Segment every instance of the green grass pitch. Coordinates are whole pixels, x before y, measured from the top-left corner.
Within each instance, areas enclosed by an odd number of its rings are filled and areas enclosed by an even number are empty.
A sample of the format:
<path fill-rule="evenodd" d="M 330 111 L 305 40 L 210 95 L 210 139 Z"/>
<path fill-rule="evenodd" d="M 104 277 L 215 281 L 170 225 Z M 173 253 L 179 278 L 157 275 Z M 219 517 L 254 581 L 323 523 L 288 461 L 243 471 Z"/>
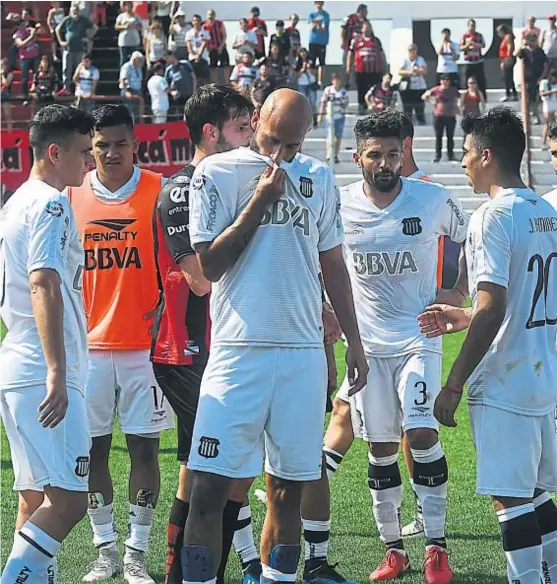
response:
<path fill-rule="evenodd" d="M 475 495 L 475 460 L 465 404 L 461 404 L 458 416 L 458 429 L 442 430 L 442 440 L 449 464 L 449 487 L 448 536 L 451 563 L 455 573 L 455 584 L 505 584 L 506 580 L 504 555 L 500 544 L 498 526 L 488 498 Z M 339 568 L 346 576 L 366 583 L 369 573 L 381 561 L 384 551 L 373 521 L 367 484 L 367 457 L 364 443 L 357 440 L 332 481 L 332 518 L 330 560 L 339 563 Z M 166 432 L 162 439 L 160 459 L 162 486 L 156 521 L 152 534 L 149 556 L 150 571 L 157 582 L 163 582 L 166 550 L 166 524 L 169 508 L 175 494 L 178 468 L 174 452 L 175 432 Z M 59 557 L 59 584 L 78 584 L 95 556 L 88 520 L 85 519 L 76 527 L 62 547 Z M 13 478 L 7 440 L 2 430 L 1 445 L 1 562 L 3 566 L 11 548 L 18 496 L 11 490 Z M 112 475 L 115 481 L 115 501 L 120 549 L 127 530 L 127 485 L 129 473 L 129 462 L 122 434 L 115 433 L 111 459 Z M 401 580 L 406 584 L 422 583 L 423 540 L 411 540 L 406 544 L 413 570 Z M 462 340 L 460 334 L 445 338 L 444 373 L 445 377 Z M 255 535 L 259 535 L 265 510 L 263 505 L 252 496 Z M 410 519 L 413 509 L 413 496 L 405 478 L 404 520 Z M 232 553 L 227 576 L 230 582 L 241 582 L 239 564 Z M 343 349 L 339 345 L 337 352 L 340 379 L 344 372 Z M 259 478 L 254 486 L 262 488 L 262 482 Z M 122 584 L 125 580 L 111 580 L 115 584 Z"/>

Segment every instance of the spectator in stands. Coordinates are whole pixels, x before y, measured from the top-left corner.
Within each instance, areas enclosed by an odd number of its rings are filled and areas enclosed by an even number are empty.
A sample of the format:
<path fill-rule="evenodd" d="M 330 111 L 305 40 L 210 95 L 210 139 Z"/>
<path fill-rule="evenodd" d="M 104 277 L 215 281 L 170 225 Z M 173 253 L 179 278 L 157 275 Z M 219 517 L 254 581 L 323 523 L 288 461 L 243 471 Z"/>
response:
<path fill-rule="evenodd" d="M 165 76 L 165 67 L 164 62 L 157 62 L 154 67 L 152 75 L 147 84 L 147 88 L 151 99 L 152 123 L 159 124 L 166 122 L 169 108 L 169 95 L 170 88 Z"/>
<path fill-rule="evenodd" d="M 389 73 L 385 73 L 382 78 L 381 84 L 375 85 L 369 89 L 365 96 L 365 100 L 369 110 L 373 112 L 378 112 L 390 108 L 398 108 L 401 101 L 400 93 L 392 87 L 392 75 Z"/>
<path fill-rule="evenodd" d="M 55 71 L 49 56 L 43 55 L 40 60 L 39 67 L 35 73 L 33 83 L 31 89 L 31 95 L 34 99 L 34 115 L 43 107 L 54 102 L 54 97 L 56 93 L 58 82 L 58 77 Z"/>
<path fill-rule="evenodd" d="M 250 89 L 253 85 L 258 75 L 258 69 L 253 63 L 253 54 L 247 52 L 242 55 L 242 62 L 238 64 L 234 67 L 230 76 L 230 81 L 232 86 L 237 89 L 247 88 Z"/>
<path fill-rule="evenodd" d="M 203 29 L 208 32 L 210 36 L 209 49 L 209 57 L 212 82 L 217 82 L 217 69 L 221 68 L 223 73 L 224 83 L 228 83 L 230 75 L 230 58 L 226 47 L 227 39 L 227 33 L 226 28 L 222 20 L 217 20 L 215 10 L 209 9 L 207 12 L 207 19 L 203 25 Z"/>
<path fill-rule="evenodd" d="M 362 34 L 357 36 L 352 39 L 349 55 L 346 62 L 346 79 L 349 79 L 351 68 L 353 62 L 358 97 L 359 113 L 361 115 L 365 114 L 367 109 L 365 95 L 372 86 L 380 84 L 382 77 L 382 72 L 386 71 L 386 61 L 380 40 L 374 35 L 372 27 L 367 20 L 363 25 L 362 30 Z"/>
<path fill-rule="evenodd" d="M 167 42 L 161 23 L 157 21 L 153 21 L 147 34 L 144 38 L 146 58 L 148 66 L 150 66 L 156 62 L 163 59 L 167 51 Z"/>
<path fill-rule="evenodd" d="M 411 118 L 415 110 L 418 125 L 425 125 L 424 103 L 421 98 L 427 87 L 427 83 L 425 77 L 427 73 L 427 65 L 424 59 L 418 55 L 418 50 L 417 45 L 411 44 L 408 48 L 408 56 L 400 65 L 398 72 L 401 77 L 399 85 L 405 113 Z"/>
<path fill-rule="evenodd" d="M 255 5 L 250 12 L 250 17 L 248 20 L 248 27 L 256 33 L 257 37 L 257 45 L 255 51 L 255 58 L 258 60 L 262 59 L 265 55 L 265 42 L 264 38 L 268 36 L 267 26 L 264 20 L 260 18 L 260 9 Z"/>
<path fill-rule="evenodd" d="M 551 70 L 547 78 L 540 81 L 539 91 L 542 102 L 542 111 L 545 123 L 542 135 L 542 149 L 548 149 L 547 141 L 549 132 L 549 126 L 557 118 L 557 70 Z"/>
<path fill-rule="evenodd" d="M 286 30 L 289 40 L 290 44 L 290 48 L 289 63 L 293 66 L 295 66 L 297 57 L 299 52 L 301 48 L 301 39 L 299 30 L 297 28 L 299 21 L 298 15 L 294 13 L 289 17 L 290 26 Z"/>
<path fill-rule="evenodd" d="M 322 95 L 320 109 L 318 117 L 318 125 L 326 118 L 327 138 L 326 154 L 328 163 L 332 147 L 334 147 L 334 160 L 335 164 L 339 163 L 339 153 L 344 129 L 346 114 L 346 110 L 349 103 L 349 97 L 347 91 L 342 85 L 340 74 L 334 73 L 332 77 L 331 85 L 325 87 Z M 334 146 L 330 142 L 329 123 L 333 125 L 332 131 L 334 138 Z M 329 120 L 327 109 L 327 103 L 332 103 L 331 116 Z"/>
<path fill-rule="evenodd" d="M 265 63 L 262 63 L 259 69 L 259 76 L 254 83 L 251 90 L 251 96 L 255 109 L 259 110 L 267 98 L 275 88 L 269 74 L 269 69 Z"/>
<path fill-rule="evenodd" d="M 11 132 L 13 128 L 11 107 L 12 85 L 14 76 L 9 65 L 9 61 L 7 57 L 3 57 L 1 60 L 1 97 L 3 118 L 5 121 L 8 132 Z"/>
<path fill-rule="evenodd" d="M 186 14 L 180 9 L 178 9 L 173 16 L 169 31 L 169 38 L 168 47 L 176 56 L 180 60 L 187 59 L 188 55 L 188 52 L 186 40 L 186 34 L 192 27 L 191 23 L 186 22 Z"/>
<path fill-rule="evenodd" d="M 122 67 L 129 61 L 131 54 L 137 51 L 141 45 L 141 35 L 143 30 L 143 26 L 141 20 L 137 15 L 133 13 L 133 3 L 129 1 L 122 2 L 122 12 L 117 16 L 115 24 L 115 30 L 118 31 L 118 44 L 120 55 L 120 66 Z"/>
<path fill-rule="evenodd" d="M 51 4 L 51 8 L 48 13 L 46 21 L 49 31 L 52 37 L 51 48 L 53 58 L 56 62 L 60 60 L 59 51 L 59 45 L 56 33 L 56 29 L 61 23 L 65 17 L 65 12 L 59 1 L 53 1 Z"/>
<path fill-rule="evenodd" d="M 500 65 L 504 80 L 506 92 L 506 96 L 500 101 L 518 101 L 517 92 L 514 81 L 514 67 L 516 63 L 515 50 L 515 38 L 511 27 L 501 23 L 497 28 L 497 33 L 500 39 L 499 54 Z"/>
<path fill-rule="evenodd" d="M 74 71 L 81 60 L 84 52 L 85 46 L 92 37 L 97 31 L 97 26 L 88 19 L 79 15 L 78 9 L 75 5 L 70 8 L 70 12 L 69 16 L 65 17 L 56 29 L 56 33 L 59 43 L 63 50 L 62 57 L 62 64 L 64 88 L 62 94 L 69 94 Z"/>
<path fill-rule="evenodd" d="M 13 36 L 15 46 L 17 46 L 19 63 L 21 71 L 22 89 L 23 98 L 27 98 L 29 93 L 29 71 L 36 72 L 39 65 L 39 46 L 37 40 L 40 28 L 40 24 L 35 23 L 32 19 L 32 12 L 30 8 L 26 8 L 22 10 L 21 19 Z"/>
<path fill-rule="evenodd" d="M 295 67 L 296 83 L 298 91 L 304 94 L 310 103 L 313 112 L 314 126 L 317 126 L 317 91 L 319 87 L 317 81 L 317 70 L 306 48 L 301 48 L 299 52 Z"/>
<path fill-rule="evenodd" d="M 544 51 L 539 47 L 538 38 L 534 33 L 526 38 L 526 46 L 518 51 L 517 57 L 523 59 L 526 84 L 527 99 L 530 113 L 535 116 L 537 124 L 541 124 L 541 119 L 539 107 L 539 90 L 538 86 L 540 82 L 546 75 L 549 68 L 549 63 L 548 58 Z"/>
<path fill-rule="evenodd" d="M 479 90 L 477 82 L 473 76 L 467 79 L 467 89 L 462 93 L 460 101 L 460 112 L 463 117 L 473 114 L 474 115 L 483 115 L 485 108 L 485 99 L 481 91 Z"/>
<path fill-rule="evenodd" d="M 460 51 L 459 44 L 451 39 L 451 30 L 445 27 L 441 32 L 442 38 L 439 44 L 436 48 L 436 52 L 438 56 L 436 75 L 436 83 L 439 84 L 442 75 L 448 75 L 452 85 L 458 89 L 460 88 L 460 81 L 457 63 Z"/>
<path fill-rule="evenodd" d="M 310 24 L 309 45 L 309 51 L 311 59 L 316 65 L 319 60 L 318 77 L 318 83 L 322 85 L 326 56 L 326 49 L 329 42 L 329 34 L 330 16 L 323 8 L 324 2 L 321 0 L 316 0 L 314 4 L 316 10 L 308 15 L 308 23 Z"/>
<path fill-rule="evenodd" d="M 70 11 L 72 6 L 74 6 L 77 8 L 79 16 L 82 16 L 92 21 L 93 2 L 86 0 L 71 0 L 70 7 Z"/>
<path fill-rule="evenodd" d="M 150 22 L 150 12 L 151 8 L 150 5 L 151 3 L 147 1 L 133 1 L 133 12 L 141 19 L 142 25 L 142 38 L 146 35 L 149 30 Z"/>
<path fill-rule="evenodd" d="M 486 87 L 486 82 L 484 68 L 484 61 L 482 51 L 485 47 L 485 41 L 483 35 L 476 30 L 476 23 L 473 18 L 468 21 L 468 30 L 463 35 L 460 42 L 460 48 L 463 53 L 466 64 L 465 74 L 466 78 L 471 77 L 475 77 L 478 82 L 478 87 L 487 100 Z"/>
<path fill-rule="evenodd" d="M 458 89 L 452 85 L 449 75 L 442 75 L 440 79 L 440 84 L 426 91 L 422 96 L 423 100 L 431 103 L 432 97 L 435 103 L 434 112 L 434 126 L 436 137 L 436 155 L 433 162 L 437 162 L 441 161 L 443 136 L 446 131 L 448 160 L 455 161 L 454 150 L 454 134 L 456 126 L 456 116 L 460 113 L 459 106 L 460 94 Z"/>
<path fill-rule="evenodd" d="M 186 33 L 186 41 L 188 52 L 188 57 L 194 69 L 198 82 L 200 86 L 209 82 L 210 75 L 209 66 L 209 54 L 210 34 L 206 31 L 202 29 L 202 20 L 200 15 L 194 15 L 192 21 L 193 28 Z"/>
<path fill-rule="evenodd" d="M 107 8 L 108 2 L 96 0 L 92 19 L 95 24 L 105 27 L 107 26 Z"/>
<path fill-rule="evenodd" d="M 270 47 L 269 56 L 259 61 L 258 60 L 258 65 L 264 64 L 267 65 L 271 82 L 275 89 L 286 85 L 288 80 L 288 70 L 284 59 L 281 54 L 279 44 L 271 44 Z"/>
<path fill-rule="evenodd" d="M 75 93 L 77 99 L 76 103 L 76 107 L 90 113 L 94 108 L 94 102 L 90 98 L 96 94 L 96 90 L 100 77 L 99 69 L 92 64 L 92 54 L 86 53 L 83 57 L 81 62 L 74 73 L 73 80 L 76 86 Z"/>
<path fill-rule="evenodd" d="M 179 61 L 172 52 L 168 52 L 165 57 L 167 65 L 165 73 L 165 78 L 170 88 L 171 108 L 171 115 L 173 119 L 183 119 L 184 106 L 187 100 L 195 91 L 197 87 L 197 79 L 192 64 L 187 60 Z"/>
<path fill-rule="evenodd" d="M 155 20 L 161 23 L 165 36 L 168 38 L 171 21 L 171 13 L 174 2 L 171 0 L 152 2 L 151 5 Z"/>
<path fill-rule="evenodd" d="M 142 53 L 138 51 L 134 51 L 127 62 L 121 67 L 119 81 L 121 96 L 125 98 L 125 104 L 129 111 L 135 123 L 142 121 L 144 105 L 142 93 L 143 85 L 143 71 L 144 57 Z"/>
<path fill-rule="evenodd" d="M 536 18 L 533 16 L 529 16 L 527 19 L 527 25 L 522 29 L 521 34 L 521 40 L 523 44 L 529 35 L 534 34 L 539 38 L 541 33 L 540 29 L 535 26 Z"/>
<path fill-rule="evenodd" d="M 551 70 L 557 69 L 557 28 L 556 24 L 557 18 L 557 14 L 550 14 L 548 17 L 549 23 L 549 27 L 543 31 L 542 35 L 541 44 L 542 48 L 549 60 L 549 66 Z"/>
<path fill-rule="evenodd" d="M 367 21 L 368 10 L 366 4 L 360 4 L 358 7 L 356 12 L 344 18 L 341 25 L 341 47 L 343 51 L 342 67 L 345 71 L 347 62 L 351 44 L 353 38 L 361 34 L 363 23 Z M 345 80 L 345 84 L 349 84 L 351 78 L 347 77 Z"/>
<path fill-rule="evenodd" d="M 285 28 L 284 20 L 278 20 L 275 25 L 276 29 L 275 33 L 271 35 L 270 40 L 270 48 L 273 44 L 277 44 L 279 47 L 279 52 L 281 57 L 284 60 L 285 64 L 289 63 L 288 59 L 290 55 L 290 40 Z"/>
<path fill-rule="evenodd" d="M 254 57 L 258 41 L 256 32 L 249 29 L 247 18 L 241 18 L 239 22 L 240 26 L 240 31 L 236 32 L 233 38 L 232 47 L 236 52 L 235 57 L 236 64 L 242 62 L 242 57 L 243 53 L 248 52 Z"/>

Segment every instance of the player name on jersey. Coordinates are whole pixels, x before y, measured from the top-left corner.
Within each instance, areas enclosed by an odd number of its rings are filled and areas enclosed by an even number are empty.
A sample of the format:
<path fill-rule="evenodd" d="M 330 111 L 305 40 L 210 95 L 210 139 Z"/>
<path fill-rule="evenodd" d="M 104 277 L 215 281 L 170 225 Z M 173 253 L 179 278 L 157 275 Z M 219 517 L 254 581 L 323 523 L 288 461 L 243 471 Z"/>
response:
<path fill-rule="evenodd" d="M 529 219 L 530 227 L 530 233 L 539 232 L 557 232 L 557 219 L 554 217 L 540 217 L 542 218 Z"/>

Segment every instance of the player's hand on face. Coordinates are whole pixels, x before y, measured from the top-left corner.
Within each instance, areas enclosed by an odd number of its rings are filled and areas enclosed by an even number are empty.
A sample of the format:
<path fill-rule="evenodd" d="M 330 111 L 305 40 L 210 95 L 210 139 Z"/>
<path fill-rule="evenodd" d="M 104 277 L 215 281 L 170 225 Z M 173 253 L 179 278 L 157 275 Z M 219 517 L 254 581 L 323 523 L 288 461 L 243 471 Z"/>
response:
<path fill-rule="evenodd" d="M 65 417 L 68 405 L 68 398 L 65 374 L 48 371 L 46 381 L 46 397 L 38 407 L 39 415 L 38 421 L 46 428 L 55 428 Z"/>
<path fill-rule="evenodd" d="M 341 338 L 342 330 L 335 313 L 333 309 L 328 302 L 323 302 L 323 319 L 325 342 L 326 345 L 330 345 L 335 343 Z"/>
<path fill-rule="evenodd" d="M 359 346 L 349 345 L 346 354 L 347 375 L 350 386 L 348 394 L 349 396 L 353 396 L 364 388 L 367 382 L 369 367 L 362 347 L 360 343 Z"/>
<path fill-rule="evenodd" d="M 444 304 L 435 304 L 430 306 L 426 307 L 425 311 L 417 317 L 421 333 L 428 338 L 434 338 L 446 334 L 458 332 L 464 330 L 468 327 L 470 320 L 468 314 L 464 309 Z"/>
<path fill-rule="evenodd" d="M 462 391 L 453 389 L 445 386 L 436 398 L 434 406 L 434 414 L 439 423 L 448 427 L 456 427 L 455 413 L 462 398 Z"/>
<path fill-rule="evenodd" d="M 280 147 L 278 151 L 271 157 L 273 161 L 273 166 L 268 166 L 262 174 L 259 180 L 256 190 L 256 196 L 263 198 L 268 205 L 270 205 L 281 197 L 285 189 L 285 179 L 286 175 L 284 170 L 279 167 L 282 154 L 282 147 Z"/>

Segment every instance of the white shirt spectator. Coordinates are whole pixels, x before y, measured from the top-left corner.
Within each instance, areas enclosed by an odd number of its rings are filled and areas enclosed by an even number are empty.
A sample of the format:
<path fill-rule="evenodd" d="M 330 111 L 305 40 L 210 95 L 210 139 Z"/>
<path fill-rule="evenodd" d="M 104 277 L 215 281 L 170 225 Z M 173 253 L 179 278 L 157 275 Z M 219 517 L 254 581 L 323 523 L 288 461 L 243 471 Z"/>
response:
<path fill-rule="evenodd" d="M 166 91 L 169 86 L 165 78 L 161 75 L 155 74 L 148 80 L 147 86 L 151 99 L 151 107 L 154 112 L 168 111 L 169 107 L 169 99 Z"/>
<path fill-rule="evenodd" d="M 134 67 L 130 60 L 121 67 L 120 74 L 120 86 L 122 89 L 127 88 L 137 92 L 141 92 L 143 79 L 143 74 L 141 66 L 138 68 Z"/>
<path fill-rule="evenodd" d="M 94 82 L 99 80 L 100 76 L 99 70 L 93 65 L 88 69 L 83 66 L 80 67 L 79 72 L 79 79 L 75 89 L 75 95 L 79 97 L 89 95 L 92 93 Z"/>
<path fill-rule="evenodd" d="M 543 112 L 546 113 L 552 113 L 557 112 L 557 84 L 551 84 L 549 79 L 541 79 L 539 86 L 539 92 L 555 91 L 555 93 L 551 93 L 545 96 L 541 96 Z"/>
<path fill-rule="evenodd" d="M 148 31 L 147 36 L 149 44 L 149 62 L 154 63 L 155 61 L 163 59 L 166 51 L 166 38 L 163 33 L 158 37 L 154 34 Z"/>
<path fill-rule="evenodd" d="M 202 29 L 198 31 L 192 28 L 186 34 L 186 41 L 190 41 L 191 45 L 192 51 L 189 55 L 189 59 L 192 60 L 196 55 L 200 53 L 202 45 L 206 41 L 209 43 L 211 39 L 209 32 Z M 209 61 L 209 53 L 207 44 L 204 51 L 200 56 L 207 61 Z"/>
<path fill-rule="evenodd" d="M 141 36 L 139 32 L 142 28 L 142 20 L 135 14 L 128 15 L 127 13 L 120 13 L 117 17 L 116 24 L 124 25 L 125 24 L 131 24 L 139 25 L 140 29 L 139 30 L 133 27 L 120 31 L 118 37 L 118 47 L 138 47 L 141 43 Z"/>
<path fill-rule="evenodd" d="M 424 76 L 416 75 L 411 75 L 409 81 L 409 85 L 408 89 L 413 90 L 426 90 L 428 85 Z M 426 63 L 422 56 L 417 56 L 415 60 L 411 61 L 407 58 L 404 59 L 400 66 L 401 69 L 407 70 L 411 70 L 415 66 L 422 67 L 426 67 Z"/>
<path fill-rule="evenodd" d="M 160 17 L 170 16 L 170 13 L 173 2 L 170 0 L 165 0 L 161 1 L 157 1 L 157 8 L 156 15 Z"/>
<path fill-rule="evenodd" d="M 454 41 L 444 42 L 442 52 L 438 55 L 438 59 L 436 73 L 457 73 L 458 69 L 457 62 L 453 58 L 453 50 L 458 55 L 460 52 L 459 44 Z"/>
<path fill-rule="evenodd" d="M 541 44 L 542 48 L 550 60 L 551 59 L 557 59 L 557 28 L 548 28 L 543 31 Z"/>
<path fill-rule="evenodd" d="M 240 42 L 248 42 L 257 45 L 257 35 L 254 30 L 249 30 L 245 32 L 241 30 L 235 33 L 232 44 L 235 45 Z M 255 51 L 253 47 L 247 43 L 236 49 L 236 58 L 241 61 L 241 55 L 247 52 L 255 56 Z"/>
<path fill-rule="evenodd" d="M 178 48 L 186 48 L 186 36 L 188 31 L 192 29 L 192 25 L 190 23 L 186 23 L 182 27 L 177 21 L 170 27 L 169 36 L 169 50 L 174 51 Z"/>
<path fill-rule="evenodd" d="M 347 90 L 344 87 L 337 89 L 332 85 L 325 87 L 321 100 L 322 104 L 322 108 L 325 108 L 328 102 L 332 102 L 333 106 L 332 112 L 333 120 L 342 119 L 346 116 L 346 109 L 349 103 L 349 98 Z"/>
<path fill-rule="evenodd" d="M 252 86 L 258 76 L 259 72 L 257 66 L 248 66 L 241 63 L 234 67 L 230 76 L 230 81 L 237 83 L 239 87 L 248 88 Z"/>

